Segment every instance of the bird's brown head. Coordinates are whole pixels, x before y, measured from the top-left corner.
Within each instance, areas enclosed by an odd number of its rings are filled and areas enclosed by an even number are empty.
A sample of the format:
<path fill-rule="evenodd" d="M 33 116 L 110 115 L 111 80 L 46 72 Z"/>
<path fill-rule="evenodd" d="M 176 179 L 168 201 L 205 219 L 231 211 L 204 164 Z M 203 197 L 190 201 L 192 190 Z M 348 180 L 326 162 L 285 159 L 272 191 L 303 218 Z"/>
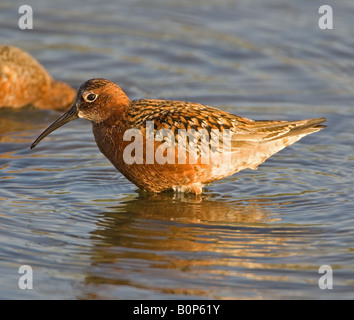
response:
<path fill-rule="evenodd" d="M 122 112 L 125 107 L 129 106 L 130 102 L 129 98 L 125 94 L 116 84 L 108 80 L 101 78 L 97 78 L 89 80 L 82 84 L 78 90 L 75 101 L 72 107 L 51 125 L 35 140 L 31 146 L 31 149 L 35 147 L 39 142 L 56 129 L 69 122 L 78 118 L 84 118 L 89 120 L 94 123 L 99 123 Z"/>
<path fill-rule="evenodd" d="M 95 123 L 101 122 L 112 116 L 126 106 L 130 104 L 130 100 L 121 89 L 114 83 L 105 79 L 91 79 L 82 84 L 77 93 L 75 104 L 77 109 L 78 117 L 87 119 Z"/>

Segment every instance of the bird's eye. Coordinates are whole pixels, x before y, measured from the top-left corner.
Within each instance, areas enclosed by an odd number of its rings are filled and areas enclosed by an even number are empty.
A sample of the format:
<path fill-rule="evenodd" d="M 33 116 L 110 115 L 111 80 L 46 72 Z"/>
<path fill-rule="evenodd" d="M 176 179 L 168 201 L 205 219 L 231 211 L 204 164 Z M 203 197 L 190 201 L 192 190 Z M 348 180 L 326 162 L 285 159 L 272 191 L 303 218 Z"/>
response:
<path fill-rule="evenodd" d="M 88 94 L 85 98 L 86 101 L 88 102 L 92 102 L 96 100 L 97 96 L 96 94 L 92 93 Z"/>

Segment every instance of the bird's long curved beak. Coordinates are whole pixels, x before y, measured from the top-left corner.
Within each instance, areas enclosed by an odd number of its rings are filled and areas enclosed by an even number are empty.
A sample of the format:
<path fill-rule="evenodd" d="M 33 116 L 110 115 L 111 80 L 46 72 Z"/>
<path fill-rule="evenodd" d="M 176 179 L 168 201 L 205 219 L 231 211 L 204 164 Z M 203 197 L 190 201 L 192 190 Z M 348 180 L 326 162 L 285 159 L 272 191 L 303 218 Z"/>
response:
<path fill-rule="evenodd" d="M 52 132 L 63 125 L 69 122 L 78 118 L 78 113 L 77 108 L 75 103 L 70 109 L 53 123 L 33 142 L 30 148 L 32 149 L 43 139 Z"/>

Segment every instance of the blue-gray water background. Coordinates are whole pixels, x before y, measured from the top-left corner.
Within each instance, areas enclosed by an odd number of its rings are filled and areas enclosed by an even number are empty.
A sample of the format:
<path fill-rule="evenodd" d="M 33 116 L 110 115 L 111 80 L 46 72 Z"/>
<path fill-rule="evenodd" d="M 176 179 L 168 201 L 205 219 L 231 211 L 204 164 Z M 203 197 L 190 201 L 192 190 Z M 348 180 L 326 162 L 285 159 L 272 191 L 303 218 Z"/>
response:
<path fill-rule="evenodd" d="M 29 107 L 20 110 L 0 109 L 0 298 L 5 299 L 235 299 L 239 298 L 262 299 L 354 299 L 354 206 L 353 202 L 354 134 L 354 34 L 354 4 L 352 0 L 326 1 L 236 0 L 64 1 L 29 1 L 34 13 L 34 30 L 18 29 L 18 9 L 22 2 L 4 0 L 0 4 L 0 43 L 21 47 L 40 61 L 55 78 L 65 81 L 76 88 L 88 78 L 105 77 L 119 84 L 131 98 L 156 98 L 186 100 L 215 106 L 230 112 L 255 119 L 294 120 L 327 116 L 327 128 L 306 138 L 277 154 L 260 166 L 257 171 L 246 170 L 209 186 L 201 198 L 165 195 L 145 195 L 116 171 L 97 149 L 88 120 L 76 120 L 47 137 L 35 150 L 29 150 L 30 143 L 60 114 L 53 111 L 40 111 Z M 334 30 L 320 30 L 318 8 L 325 3 L 333 6 Z M 20 290 L 18 268 L 25 264 L 33 267 L 33 290 Z M 321 290 L 318 286 L 320 265 L 330 265 L 333 270 L 333 290 Z"/>

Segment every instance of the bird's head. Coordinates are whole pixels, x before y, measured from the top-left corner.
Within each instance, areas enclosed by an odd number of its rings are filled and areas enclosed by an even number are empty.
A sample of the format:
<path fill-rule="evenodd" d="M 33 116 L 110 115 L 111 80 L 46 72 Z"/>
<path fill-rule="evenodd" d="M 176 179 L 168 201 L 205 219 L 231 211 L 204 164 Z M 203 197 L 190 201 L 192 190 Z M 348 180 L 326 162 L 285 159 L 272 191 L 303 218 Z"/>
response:
<path fill-rule="evenodd" d="M 39 142 L 56 129 L 69 122 L 78 118 L 82 118 L 87 119 L 93 123 L 99 123 L 122 111 L 122 109 L 130 104 L 130 100 L 121 89 L 121 88 L 114 83 L 108 80 L 99 78 L 89 80 L 82 84 L 78 90 L 75 101 L 72 107 L 52 124 L 35 140 L 31 146 L 31 149 L 35 147 Z"/>

